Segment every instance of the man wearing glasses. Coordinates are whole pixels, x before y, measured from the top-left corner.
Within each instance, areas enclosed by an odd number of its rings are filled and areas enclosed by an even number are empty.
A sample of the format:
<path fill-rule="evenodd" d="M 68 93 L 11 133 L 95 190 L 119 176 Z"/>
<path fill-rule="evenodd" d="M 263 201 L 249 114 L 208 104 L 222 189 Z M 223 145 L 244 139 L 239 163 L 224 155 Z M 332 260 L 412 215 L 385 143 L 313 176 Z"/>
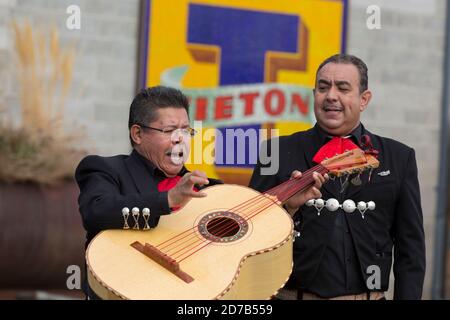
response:
<path fill-rule="evenodd" d="M 120 155 L 109 157 L 90 155 L 82 160 L 74 173 L 80 189 L 78 201 L 84 227 L 87 232 L 87 245 L 98 232 L 107 229 L 123 229 L 130 228 L 143 229 L 147 222 L 150 227 L 156 227 L 161 215 L 171 214 L 184 205 L 192 198 L 198 198 L 206 196 L 201 190 L 205 186 L 217 184 L 220 180 L 208 179 L 204 173 L 199 171 L 188 172 L 184 166 L 189 153 L 191 136 L 195 135 L 195 130 L 189 127 L 188 109 L 189 105 L 187 98 L 179 90 L 160 86 L 146 89 L 137 94 L 130 107 L 129 122 L 130 141 L 134 150 L 128 155 Z M 132 216 L 132 212 L 123 212 L 124 207 L 131 209 L 135 207 L 141 209 L 136 223 Z M 97 298 L 84 281 L 84 290 L 89 298 Z M 147 208 L 151 211 L 149 218 L 143 217 L 143 208 Z"/>

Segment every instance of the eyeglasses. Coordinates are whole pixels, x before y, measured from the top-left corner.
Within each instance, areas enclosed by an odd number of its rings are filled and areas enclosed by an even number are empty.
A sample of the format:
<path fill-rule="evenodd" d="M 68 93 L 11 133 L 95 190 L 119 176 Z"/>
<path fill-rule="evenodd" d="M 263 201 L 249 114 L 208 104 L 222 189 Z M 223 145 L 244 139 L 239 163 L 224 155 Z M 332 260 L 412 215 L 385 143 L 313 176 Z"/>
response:
<path fill-rule="evenodd" d="M 194 137 L 197 132 L 196 130 L 190 127 L 186 128 L 167 127 L 162 129 L 152 127 L 143 125 L 141 124 L 137 124 L 140 126 L 144 128 L 155 130 L 161 132 L 166 135 L 172 135 L 172 134 L 180 132 L 181 134 L 185 136 L 189 136 Z"/>

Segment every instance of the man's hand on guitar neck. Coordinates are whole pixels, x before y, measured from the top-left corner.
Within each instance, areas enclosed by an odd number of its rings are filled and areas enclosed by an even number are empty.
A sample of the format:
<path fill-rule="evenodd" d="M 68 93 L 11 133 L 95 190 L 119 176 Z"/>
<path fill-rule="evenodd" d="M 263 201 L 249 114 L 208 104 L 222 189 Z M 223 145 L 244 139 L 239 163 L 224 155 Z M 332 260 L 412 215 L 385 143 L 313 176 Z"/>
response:
<path fill-rule="evenodd" d="M 297 193 L 285 202 L 284 205 L 285 208 L 292 217 L 298 210 L 300 206 L 301 206 L 309 200 L 312 199 L 320 198 L 322 195 L 319 189 L 321 188 L 322 184 L 328 180 L 328 174 L 322 175 L 316 172 L 313 172 L 314 185 L 313 185 L 305 190 Z M 302 175 L 300 171 L 294 170 L 291 175 L 291 179 L 299 179 Z"/>

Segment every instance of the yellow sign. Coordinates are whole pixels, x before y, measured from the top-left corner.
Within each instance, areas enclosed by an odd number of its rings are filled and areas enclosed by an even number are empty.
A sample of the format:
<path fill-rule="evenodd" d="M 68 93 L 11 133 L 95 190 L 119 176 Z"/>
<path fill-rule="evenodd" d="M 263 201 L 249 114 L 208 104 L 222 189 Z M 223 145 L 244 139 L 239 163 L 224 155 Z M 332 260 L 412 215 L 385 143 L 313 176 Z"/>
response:
<path fill-rule="evenodd" d="M 191 99 L 190 118 L 194 125 L 201 126 L 200 135 L 194 138 L 190 160 L 186 166 L 190 169 L 201 169 L 211 177 L 220 178 L 228 182 L 247 184 L 259 150 L 259 142 L 268 136 L 288 134 L 311 127 L 314 121 L 312 89 L 314 85 L 316 68 L 324 59 L 336 53 L 345 52 L 345 41 L 347 1 L 317 0 L 280 0 L 274 1 L 234 0 L 146 0 L 145 5 L 144 34 L 141 64 L 141 83 L 143 87 L 161 84 L 180 88 Z M 258 144 L 254 149 L 252 143 Z"/>

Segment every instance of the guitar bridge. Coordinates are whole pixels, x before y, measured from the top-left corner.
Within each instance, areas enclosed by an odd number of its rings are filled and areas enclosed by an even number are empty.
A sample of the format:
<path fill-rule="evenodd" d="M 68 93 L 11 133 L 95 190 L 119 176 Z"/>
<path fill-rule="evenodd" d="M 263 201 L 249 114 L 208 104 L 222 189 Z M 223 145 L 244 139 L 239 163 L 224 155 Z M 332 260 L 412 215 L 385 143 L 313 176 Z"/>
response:
<path fill-rule="evenodd" d="M 172 258 L 155 247 L 147 243 L 144 245 L 137 241 L 133 243 L 132 242 L 131 246 L 159 264 L 187 283 L 191 283 L 194 279 L 188 274 L 181 270 L 179 264 L 176 260 Z"/>

